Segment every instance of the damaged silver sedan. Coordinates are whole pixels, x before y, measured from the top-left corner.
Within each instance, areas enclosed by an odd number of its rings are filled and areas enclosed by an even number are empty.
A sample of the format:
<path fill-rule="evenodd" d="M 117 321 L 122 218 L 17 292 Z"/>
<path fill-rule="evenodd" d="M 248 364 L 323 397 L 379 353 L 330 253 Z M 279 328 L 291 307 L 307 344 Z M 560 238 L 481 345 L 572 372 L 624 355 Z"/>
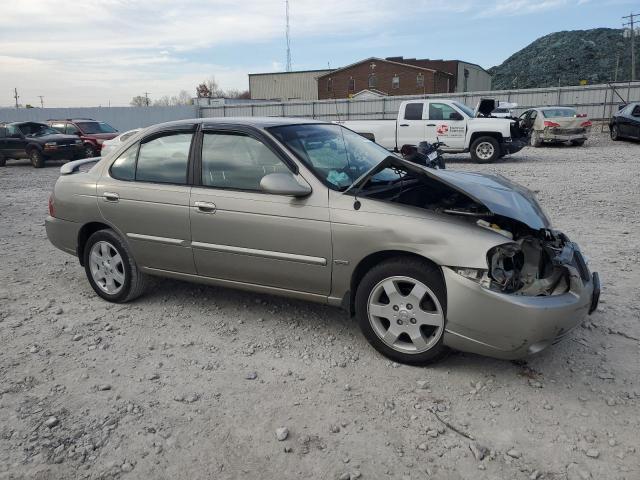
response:
<path fill-rule="evenodd" d="M 501 177 L 428 168 L 399 158 L 378 145 L 341 126 L 308 120 L 276 118 L 182 120 L 151 127 L 132 137 L 86 172 L 78 172 L 87 159 L 65 165 L 50 200 L 46 231 L 53 245 L 78 257 L 95 292 L 109 302 L 127 302 L 143 293 L 148 276 L 159 276 L 287 296 L 340 306 L 355 316 L 367 340 L 384 355 L 402 363 L 425 364 L 440 359 L 449 348 L 507 359 L 519 358 L 538 352 L 562 339 L 597 306 L 600 288 L 597 273 L 591 273 L 578 246 L 554 228 L 530 191 Z"/>

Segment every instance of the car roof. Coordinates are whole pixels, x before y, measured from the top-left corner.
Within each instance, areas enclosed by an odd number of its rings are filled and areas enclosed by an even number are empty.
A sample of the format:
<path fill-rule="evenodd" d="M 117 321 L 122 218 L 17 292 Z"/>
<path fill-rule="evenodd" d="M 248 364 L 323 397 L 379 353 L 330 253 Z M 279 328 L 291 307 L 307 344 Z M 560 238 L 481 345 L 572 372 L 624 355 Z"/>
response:
<path fill-rule="evenodd" d="M 261 129 L 279 126 L 310 124 L 331 124 L 329 122 L 306 118 L 280 117 L 215 117 L 211 118 L 203 118 L 189 119 L 167 122 L 155 125 L 149 127 L 148 132 L 186 125 L 201 124 L 205 126 L 226 125 L 235 125 L 250 126 Z"/>
<path fill-rule="evenodd" d="M 15 125 L 17 126 L 29 124 L 35 124 L 48 126 L 45 122 L 33 121 L 21 121 L 19 122 L 0 122 L 0 124 L 2 124 L 6 126 L 11 125 Z"/>
<path fill-rule="evenodd" d="M 55 122 L 68 121 L 72 122 L 79 121 L 91 121 L 96 122 L 98 121 L 91 118 L 67 118 L 65 119 L 49 119 L 46 121 L 51 122 Z"/>

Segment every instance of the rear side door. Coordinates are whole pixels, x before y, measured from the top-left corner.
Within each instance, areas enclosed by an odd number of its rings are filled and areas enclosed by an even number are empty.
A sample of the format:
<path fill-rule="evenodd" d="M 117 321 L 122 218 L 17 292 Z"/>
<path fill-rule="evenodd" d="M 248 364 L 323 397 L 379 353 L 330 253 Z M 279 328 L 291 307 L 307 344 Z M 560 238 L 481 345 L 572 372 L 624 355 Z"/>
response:
<path fill-rule="evenodd" d="M 397 123 L 397 147 L 399 150 L 405 145 L 415 145 L 425 140 L 426 128 L 424 117 L 424 110 L 425 102 L 420 101 L 416 102 L 409 102 L 405 104 L 403 108 L 399 113 L 399 117 Z"/>
<path fill-rule="evenodd" d="M 427 141 L 432 142 L 441 141 L 445 143 L 447 148 L 456 149 L 464 149 L 465 145 L 466 127 L 466 122 L 465 117 L 450 104 L 434 101 L 428 102 L 427 120 Z"/>
<path fill-rule="evenodd" d="M 272 194 L 260 191 L 261 178 L 270 173 L 288 173 L 296 166 L 265 134 L 250 128 L 217 126 L 202 132 L 200 165 L 197 169 L 190 204 L 193 253 L 198 274 L 218 279 L 326 296 L 330 291 L 332 250 L 327 188 L 315 188 L 309 196 L 302 198 Z"/>
<path fill-rule="evenodd" d="M 98 204 L 103 217 L 125 237 L 132 250 L 138 265 L 153 269 L 186 273 L 196 273 L 190 243 L 189 200 L 191 191 L 189 169 L 195 125 L 186 125 L 179 128 L 152 133 L 123 152 L 104 173 L 97 185 Z"/>

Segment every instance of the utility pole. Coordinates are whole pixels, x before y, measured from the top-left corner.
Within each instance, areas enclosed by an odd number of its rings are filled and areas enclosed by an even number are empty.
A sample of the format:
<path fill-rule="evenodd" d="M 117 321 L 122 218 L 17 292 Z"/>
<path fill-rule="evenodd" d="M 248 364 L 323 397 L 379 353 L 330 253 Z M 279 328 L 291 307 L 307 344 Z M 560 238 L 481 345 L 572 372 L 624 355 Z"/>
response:
<path fill-rule="evenodd" d="M 289 72 L 291 71 L 291 61 L 290 38 L 290 28 L 289 5 L 289 0 L 285 0 L 286 18 L 286 44 L 287 48 L 286 55 L 286 71 Z"/>
<path fill-rule="evenodd" d="M 17 109 L 19 108 L 19 104 L 18 102 L 19 96 L 17 90 L 17 88 L 14 88 L 14 94 L 15 104 L 15 108 Z"/>
<path fill-rule="evenodd" d="M 149 96 L 150 92 L 144 92 L 145 97 L 145 101 L 147 108 L 149 105 L 149 99 L 148 94 Z"/>
<path fill-rule="evenodd" d="M 631 53 L 631 81 L 634 81 L 636 79 L 635 56 L 635 34 L 634 25 L 635 17 L 640 16 L 640 14 L 634 14 L 632 13 L 628 16 L 622 17 L 623 20 L 628 19 L 630 20 L 622 25 L 625 27 L 629 25 L 630 29 Z"/>
<path fill-rule="evenodd" d="M 38 97 L 40 98 L 41 108 L 44 108 L 44 104 L 43 100 L 44 96 L 40 95 Z"/>

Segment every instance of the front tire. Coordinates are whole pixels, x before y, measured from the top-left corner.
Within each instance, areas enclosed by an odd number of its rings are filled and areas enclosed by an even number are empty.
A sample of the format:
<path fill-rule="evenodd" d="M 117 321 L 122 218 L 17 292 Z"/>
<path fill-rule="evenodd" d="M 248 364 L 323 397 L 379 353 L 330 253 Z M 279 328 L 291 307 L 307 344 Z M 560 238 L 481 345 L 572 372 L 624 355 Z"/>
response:
<path fill-rule="evenodd" d="M 499 143 L 495 138 L 486 136 L 476 139 L 473 143 L 470 150 L 472 159 L 477 163 L 491 163 L 499 158 L 501 151 Z"/>
<path fill-rule="evenodd" d="M 29 156 L 32 166 L 35 168 L 43 168 L 45 160 L 43 155 L 40 151 L 35 148 L 34 148 L 29 152 Z"/>
<path fill-rule="evenodd" d="M 379 264 L 366 273 L 357 288 L 355 300 L 356 318 L 365 337 L 374 348 L 387 357 L 400 363 L 415 365 L 425 365 L 442 359 L 448 351 L 443 341 L 446 319 L 446 289 L 441 273 L 435 266 L 426 261 L 399 257 Z"/>
<path fill-rule="evenodd" d="M 84 248 L 84 261 L 85 271 L 90 284 L 96 293 L 105 300 L 116 303 L 125 303 L 143 295 L 147 280 L 147 276 L 140 272 L 128 247 L 112 229 L 98 230 L 90 236 Z"/>

